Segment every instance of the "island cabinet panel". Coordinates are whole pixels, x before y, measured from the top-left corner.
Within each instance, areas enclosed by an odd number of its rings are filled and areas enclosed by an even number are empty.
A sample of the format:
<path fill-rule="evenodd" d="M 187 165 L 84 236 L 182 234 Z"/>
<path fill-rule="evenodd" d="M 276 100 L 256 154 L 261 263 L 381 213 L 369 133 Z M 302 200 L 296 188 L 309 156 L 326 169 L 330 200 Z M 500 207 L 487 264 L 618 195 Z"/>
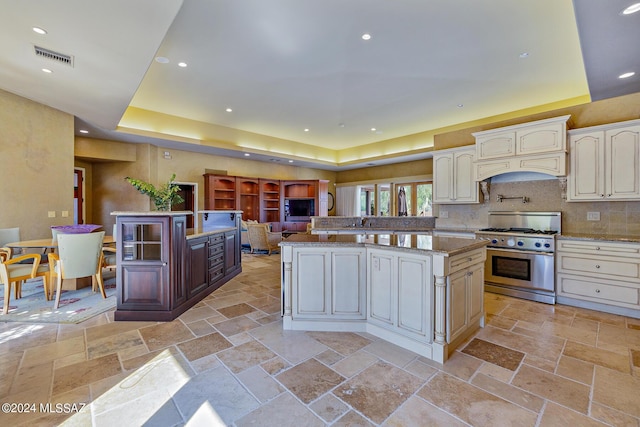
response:
<path fill-rule="evenodd" d="M 188 292 L 189 299 L 203 290 L 209 285 L 208 276 L 208 260 L 209 256 L 208 247 L 208 238 L 205 236 L 189 240 L 187 244 L 186 268 L 186 272 Z"/>
<path fill-rule="evenodd" d="M 370 286 L 369 307 L 369 322 L 391 330 L 395 333 L 401 334 L 425 342 L 431 342 L 431 304 L 433 280 L 430 257 L 425 255 L 399 254 L 384 250 L 369 249 L 369 282 Z"/>
<path fill-rule="evenodd" d="M 186 218 L 187 212 L 158 213 L 115 213 L 120 238 L 117 242 L 117 304 L 114 320 L 168 321 L 173 320 L 230 279 L 241 272 L 241 265 L 239 241 L 240 223 L 240 212 L 218 213 L 225 222 L 216 232 L 215 218 L 204 222 L 213 229 L 187 237 Z"/>
<path fill-rule="evenodd" d="M 365 297 L 366 275 L 364 250 L 359 248 L 328 251 L 317 248 L 295 250 L 296 266 L 292 272 L 293 278 L 293 290 L 292 297 L 295 301 L 294 305 L 295 309 L 294 317 L 301 319 L 365 319 Z"/>

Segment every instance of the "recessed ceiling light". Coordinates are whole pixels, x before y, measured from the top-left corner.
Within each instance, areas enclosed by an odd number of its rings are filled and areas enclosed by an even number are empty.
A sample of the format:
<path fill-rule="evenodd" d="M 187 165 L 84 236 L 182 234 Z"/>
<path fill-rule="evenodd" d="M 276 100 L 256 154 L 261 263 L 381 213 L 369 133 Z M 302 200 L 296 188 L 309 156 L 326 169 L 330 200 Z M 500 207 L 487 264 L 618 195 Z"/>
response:
<path fill-rule="evenodd" d="M 620 74 L 618 78 L 620 79 L 624 79 L 632 76 L 635 75 L 635 72 L 628 72 L 626 73 Z"/>
<path fill-rule="evenodd" d="M 462 103 L 458 104 L 457 105 L 458 108 L 463 108 L 464 106 L 464 104 L 460 104 Z"/>
<path fill-rule="evenodd" d="M 88 134 L 89 132 L 89 131 L 84 129 L 80 129 L 79 132 L 84 134 Z"/>
<path fill-rule="evenodd" d="M 304 131 L 305 132 L 309 132 L 309 128 L 305 128 Z"/>
<path fill-rule="evenodd" d="M 45 68 L 43 68 L 42 71 L 46 73 L 52 73 L 53 71 L 49 69 Z"/>
<path fill-rule="evenodd" d="M 636 12 L 640 11 L 640 3 L 637 3 L 633 4 L 624 9 L 621 13 L 623 15 L 627 15 L 632 14 Z"/>
<path fill-rule="evenodd" d="M 250 155 L 250 153 L 244 153 L 245 158 L 246 157 L 249 157 Z"/>
<path fill-rule="evenodd" d="M 519 54 L 519 58 L 523 59 L 528 57 L 529 55 L 529 53 L 527 52 L 523 52 Z"/>
<path fill-rule="evenodd" d="M 339 123 L 339 125 L 338 126 L 342 128 L 346 127 L 345 126 L 345 124 L 343 123 Z"/>
<path fill-rule="evenodd" d="M 293 163 L 295 161 L 291 160 L 288 160 L 289 163 Z"/>
<path fill-rule="evenodd" d="M 165 57 L 160 56 L 155 58 L 156 62 L 164 64 L 169 63 L 170 61 L 169 59 Z"/>
<path fill-rule="evenodd" d="M 371 131 L 375 132 L 376 130 L 376 128 L 371 128 Z"/>
<path fill-rule="evenodd" d="M 233 111 L 232 108 L 226 108 L 226 110 L 224 111 L 228 112 L 232 112 Z"/>
<path fill-rule="evenodd" d="M 185 68 L 187 67 L 187 63 L 183 62 L 179 62 L 178 65 L 180 67 Z"/>
<path fill-rule="evenodd" d="M 33 27 L 32 30 L 37 33 L 43 35 L 47 34 L 47 31 L 45 29 L 38 27 Z"/>
<path fill-rule="evenodd" d="M 371 35 L 369 33 L 365 33 L 360 37 L 364 40 L 369 40 L 371 39 Z"/>

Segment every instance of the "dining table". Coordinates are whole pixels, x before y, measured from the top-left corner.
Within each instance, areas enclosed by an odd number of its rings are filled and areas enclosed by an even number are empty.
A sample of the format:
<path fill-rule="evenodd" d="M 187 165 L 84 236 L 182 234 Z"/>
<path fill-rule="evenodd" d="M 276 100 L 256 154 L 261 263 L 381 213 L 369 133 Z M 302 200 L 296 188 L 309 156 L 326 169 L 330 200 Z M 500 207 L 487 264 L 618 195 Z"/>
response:
<path fill-rule="evenodd" d="M 58 244 L 57 239 L 49 237 L 49 238 L 38 239 L 19 241 L 4 244 L 4 246 L 12 249 L 16 253 L 22 253 L 27 249 L 42 249 L 42 255 L 41 264 L 47 263 L 46 253 L 56 251 Z M 77 290 L 92 285 L 91 277 L 86 278 L 72 279 L 64 279 L 62 287 L 63 290 Z M 107 236 L 105 235 L 103 239 L 103 245 L 107 246 L 112 245 L 116 242 L 113 236 Z"/>

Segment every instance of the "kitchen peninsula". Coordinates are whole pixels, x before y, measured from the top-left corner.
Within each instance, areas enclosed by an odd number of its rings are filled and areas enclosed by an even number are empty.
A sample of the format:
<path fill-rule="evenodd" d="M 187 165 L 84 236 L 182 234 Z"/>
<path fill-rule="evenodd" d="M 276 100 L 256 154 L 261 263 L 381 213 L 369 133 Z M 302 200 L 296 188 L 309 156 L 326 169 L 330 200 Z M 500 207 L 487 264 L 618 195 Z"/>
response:
<path fill-rule="evenodd" d="M 452 351 L 466 338 L 484 324 L 484 266 L 487 242 L 481 240 L 433 236 L 430 229 L 410 232 L 399 230 L 391 234 L 377 234 L 375 226 L 356 234 L 356 228 L 367 224 L 346 221 L 346 228 L 352 228 L 352 233 L 324 234 L 322 230 L 314 230 L 315 234 L 293 235 L 281 243 L 283 329 L 299 330 L 367 332 L 440 363 L 444 363 Z"/>
<path fill-rule="evenodd" d="M 154 211 L 150 212 L 112 212 L 116 216 L 117 290 L 117 303 L 114 320 L 163 321 L 173 320 L 242 271 L 240 247 L 240 222 L 242 211 L 200 211 L 202 226 L 197 229 L 187 229 L 186 216 L 194 214 L 190 211 L 176 211 L 170 212 Z"/>

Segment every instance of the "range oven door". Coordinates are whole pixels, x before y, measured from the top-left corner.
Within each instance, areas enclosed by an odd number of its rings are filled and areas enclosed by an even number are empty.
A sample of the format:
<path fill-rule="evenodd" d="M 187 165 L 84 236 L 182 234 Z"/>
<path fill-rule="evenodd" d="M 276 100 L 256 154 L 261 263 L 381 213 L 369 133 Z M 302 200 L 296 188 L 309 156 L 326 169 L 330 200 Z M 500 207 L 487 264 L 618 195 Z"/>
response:
<path fill-rule="evenodd" d="M 555 278 L 554 257 L 553 253 L 547 253 L 519 250 L 488 248 L 485 266 L 485 282 L 501 285 L 550 292 L 555 292 Z"/>

